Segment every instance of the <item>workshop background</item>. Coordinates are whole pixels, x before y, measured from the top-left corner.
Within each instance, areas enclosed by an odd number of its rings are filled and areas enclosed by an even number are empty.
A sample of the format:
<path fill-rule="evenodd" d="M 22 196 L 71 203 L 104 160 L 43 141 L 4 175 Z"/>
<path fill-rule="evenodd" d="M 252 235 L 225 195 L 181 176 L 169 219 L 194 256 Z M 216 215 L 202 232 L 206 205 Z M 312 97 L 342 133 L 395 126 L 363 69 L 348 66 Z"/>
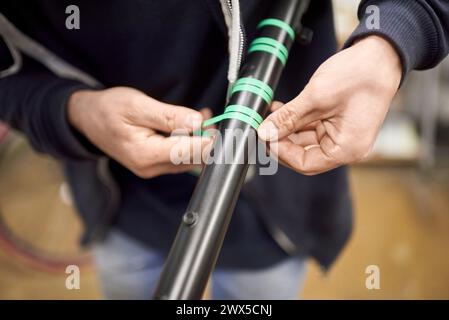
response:
<path fill-rule="evenodd" d="M 378 140 L 372 157 L 362 164 L 352 167 L 350 175 L 355 207 L 355 226 L 352 238 L 332 270 L 325 275 L 314 262 L 310 262 L 305 288 L 300 298 L 307 299 L 449 299 L 449 60 L 430 72 L 413 72 L 396 99 Z M 77 243 L 82 227 L 73 209 L 69 191 L 56 161 L 48 157 L 36 154 L 19 134 L 13 133 L 0 124 L 0 299 L 102 299 L 89 252 L 82 251 Z M 356 11 L 358 0 L 335 0 L 337 30 L 341 43 L 357 25 Z M 78 265 L 81 272 L 81 286 L 79 290 L 66 289 L 66 265 Z M 370 274 L 378 269 L 380 273 L 380 289 L 370 289 Z"/>

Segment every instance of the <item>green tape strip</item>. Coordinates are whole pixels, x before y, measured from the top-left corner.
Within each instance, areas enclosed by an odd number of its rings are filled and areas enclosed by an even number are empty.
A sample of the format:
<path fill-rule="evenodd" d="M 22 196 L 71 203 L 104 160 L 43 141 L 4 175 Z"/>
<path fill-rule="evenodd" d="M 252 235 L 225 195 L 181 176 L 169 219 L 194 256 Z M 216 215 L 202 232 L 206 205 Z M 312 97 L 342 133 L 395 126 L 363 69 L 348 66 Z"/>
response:
<path fill-rule="evenodd" d="M 255 120 L 247 115 L 239 112 L 227 112 L 215 117 L 204 121 L 203 126 L 206 127 L 222 121 L 226 119 L 236 119 L 246 123 L 250 125 L 255 129 L 257 130 L 260 124 L 260 123 Z"/>
<path fill-rule="evenodd" d="M 252 126 L 256 131 L 260 125 L 263 121 L 262 116 L 254 110 L 248 107 L 241 105 L 230 105 L 225 108 L 225 112 L 221 115 L 214 117 L 203 122 L 202 127 L 207 127 L 222 121 L 226 119 L 234 119 L 239 120 L 248 124 Z M 200 129 L 193 132 L 193 136 L 209 136 L 208 132 Z M 202 169 L 200 168 L 189 171 L 190 173 L 196 176 L 200 176 Z"/>
<path fill-rule="evenodd" d="M 279 19 L 271 18 L 270 18 L 262 20 L 258 25 L 257 28 L 261 28 L 267 26 L 274 26 L 282 29 L 286 31 L 289 35 L 292 40 L 294 40 L 296 35 L 295 31 L 294 30 L 290 25 L 283 21 Z"/>
<path fill-rule="evenodd" d="M 259 126 L 263 121 L 262 116 L 254 110 L 246 106 L 240 105 L 230 105 L 225 108 L 224 114 L 214 117 L 203 122 L 202 126 L 207 127 L 222 121 L 226 119 L 236 119 L 246 123 L 250 125 L 257 130 Z M 198 136 L 198 135 L 203 136 L 208 133 L 202 130 L 198 130 L 193 133 Z"/>
<path fill-rule="evenodd" d="M 230 105 L 225 108 L 224 114 L 214 117 L 203 122 L 202 127 L 207 127 L 227 119 L 236 119 L 251 125 L 256 130 L 263 121 L 263 117 L 253 109 L 243 105 Z M 273 97 L 273 91 L 271 87 L 259 79 L 253 78 L 245 77 L 237 80 L 231 91 L 231 95 L 240 91 L 248 91 L 262 97 L 270 105 Z M 202 130 L 196 130 L 193 135 L 205 136 L 208 133 Z"/>
<path fill-rule="evenodd" d="M 266 37 L 258 37 L 260 38 L 256 38 L 251 44 L 252 45 L 264 44 L 272 46 L 280 50 L 280 52 L 284 55 L 287 60 L 288 56 L 288 49 L 280 42 L 272 38 Z"/>
<path fill-rule="evenodd" d="M 230 112 L 239 112 L 244 114 L 250 117 L 260 124 L 261 123 L 263 122 L 263 119 L 261 115 L 254 110 L 248 107 L 241 105 L 230 105 L 225 109 L 225 113 Z"/>
<path fill-rule="evenodd" d="M 280 60 L 283 65 L 285 65 L 287 61 L 287 58 L 283 55 L 279 49 L 268 45 L 263 44 L 259 44 L 257 45 L 253 45 L 249 48 L 248 53 L 259 51 L 266 52 L 274 55 Z"/>
<path fill-rule="evenodd" d="M 247 84 L 252 85 L 259 88 L 263 89 L 270 97 L 273 97 L 273 90 L 269 85 L 262 81 L 258 79 L 254 78 L 244 77 L 245 78 L 241 78 L 236 81 L 235 85 Z"/>
<path fill-rule="evenodd" d="M 201 129 L 200 129 L 193 131 L 193 136 L 197 136 L 210 137 L 209 133 L 208 132 Z M 210 124 L 206 126 L 205 126 L 203 122 L 203 126 L 206 127 L 212 125 Z"/>
<path fill-rule="evenodd" d="M 234 85 L 231 91 L 231 94 L 233 94 L 240 91 L 248 91 L 257 95 L 258 95 L 264 99 L 267 103 L 267 104 L 271 104 L 272 100 L 272 96 L 271 96 L 265 91 L 261 88 L 253 86 L 253 85 L 246 84 L 242 84 L 240 85 Z"/>

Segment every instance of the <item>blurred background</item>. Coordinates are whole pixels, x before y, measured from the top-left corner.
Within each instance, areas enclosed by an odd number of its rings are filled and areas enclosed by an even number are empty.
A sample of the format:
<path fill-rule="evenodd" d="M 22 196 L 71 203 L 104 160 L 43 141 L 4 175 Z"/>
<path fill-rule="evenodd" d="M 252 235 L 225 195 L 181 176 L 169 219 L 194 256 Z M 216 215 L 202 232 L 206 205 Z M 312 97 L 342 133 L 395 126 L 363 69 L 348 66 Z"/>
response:
<path fill-rule="evenodd" d="M 375 147 L 372 157 L 364 163 L 351 168 L 350 174 L 355 208 L 355 225 L 352 238 L 332 270 L 325 275 L 314 262 L 310 262 L 303 298 L 308 299 L 449 299 L 449 60 L 431 71 L 413 73 L 404 85 L 393 105 Z M 82 230 L 81 224 L 73 209 L 70 195 L 58 165 L 53 159 L 34 153 L 23 138 L 0 124 L 0 299 L 90 299 L 101 298 L 94 267 L 91 262 L 90 255 L 79 247 L 77 242 Z M 348 36 L 357 24 L 356 11 L 359 0 L 339 0 L 334 1 L 338 34 L 341 43 Z M 79 265 L 81 272 L 81 290 L 67 290 L 65 286 L 65 267 L 71 264 Z M 366 268 L 371 265 L 379 266 L 380 273 L 380 290 L 368 290 L 365 285 Z"/>

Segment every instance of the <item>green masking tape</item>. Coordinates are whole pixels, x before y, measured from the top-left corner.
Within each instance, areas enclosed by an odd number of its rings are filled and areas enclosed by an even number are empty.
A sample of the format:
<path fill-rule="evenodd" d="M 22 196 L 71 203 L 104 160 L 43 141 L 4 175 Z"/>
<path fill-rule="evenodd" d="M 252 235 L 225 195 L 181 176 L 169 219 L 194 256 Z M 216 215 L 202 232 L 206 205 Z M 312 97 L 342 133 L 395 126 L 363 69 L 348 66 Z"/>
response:
<path fill-rule="evenodd" d="M 226 119 L 234 119 L 239 120 L 248 124 L 252 126 L 256 131 L 260 125 L 263 121 L 263 117 L 258 113 L 254 110 L 246 106 L 240 105 L 230 105 L 225 108 L 225 112 L 221 115 L 214 117 L 203 122 L 202 127 L 204 128 L 212 125 L 222 121 Z M 200 129 L 193 133 L 194 136 L 209 136 L 208 132 Z M 189 171 L 190 173 L 196 176 L 199 176 L 202 170 L 201 168 Z"/>
<path fill-rule="evenodd" d="M 263 119 L 261 115 L 254 110 L 248 107 L 241 105 L 230 105 L 225 109 L 225 113 L 228 112 L 239 112 L 246 115 L 250 117 L 260 124 L 261 123 L 263 122 Z"/>
<path fill-rule="evenodd" d="M 257 28 L 261 28 L 267 26 L 274 26 L 282 29 L 286 31 L 289 35 L 292 40 L 294 40 L 296 34 L 294 30 L 290 25 L 283 21 L 278 19 L 272 18 L 262 20 L 258 25 Z"/>
<path fill-rule="evenodd" d="M 257 38 L 250 44 L 253 45 L 263 44 L 268 45 L 277 48 L 286 59 L 288 58 L 288 50 L 283 44 L 276 40 L 272 38 L 266 37 L 261 37 Z"/>
<path fill-rule="evenodd" d="M 254 110 L 246 106 L 240 105 L 230 105 L 225 108 L 225 110 L 223 114 L 204 121 L 202 125 L 203 128 L 207 127 L 227 119 L 237 119 L 250 125 L 257 130 L 259 126 L 263 121 L 263 117 Z M 231 95 L 240 91 L 248 91 L 262 97 L 270 105 L 273 98 L 273 89 L 261 80 L 254 78 L 245 77 L 237 80 L 231 91 Z M 193 134 L 203 136 L 208 134 L 202 130 L 198 130 Z"/>
<path fill-rule="evenodd" d="M 251 45 L 248 51 L 248 53 L 259 51 L 266 52 L 272 54 L 278 58 L 284 66 L 286 64 L 287 60 L 287 59 L 281 52 L 279 48 L 276 48 L 269 45 L 261 44 L 257 44 L 255 45 Z"/>
<path fill-rule="evenodd" d="M 231 95 L 237 92 L 242 91 L 248 91 L 257 95 L 261 97 L 270 105 L 273 98 L 273 91 L 270 86 L 260 80 L 253 78 L 246 77 L 238 79 L 234 85 L 231 90 Z"/>
<path fill-rule="evenodd" d="M 264 99 L 267 104 L 271 104 L 272 100 L 272 97 L 265 91 L 262 88 L 247 84 L 242 84 L 240 85 L 234 85 L 231 91 L 231 94 L 233 94 L 240 91 L 247 91 L 255 94 L 259 96 Z"/>
<path fill-rule="evenodd" d="M 260 124 L 257 121 L 250 117 L 246 115 L 239 112 L 227 112 L 220 115 L 219 116 L 206 120 L 203 124 L 203 126 L 206 127 L 211 125 L 222 121 L 226 119 L 236 119 L 251 125 L 256 131 Z"/>
<path fill-rule="evenodd" d="M 256 111 L 248 107 L 241 105 L 230 105 L 225 108 L 225 112 L 221 115 L 214 117 L 203 122 L 203 127 L 207 127 L 222 121 L 226 119 L 236 119 L 246 123 L 252 126 L 256 131 L 261 123 L 262 123 L 263 119 Z M 205 131 L 198 131 L 193 134 L 198 135 L 204 135 Z"/>
<path fill-rule="evenodd" d="M 262 81 L 258 79 L 254 78 L 245 77 L 243 78 L 238 79 L 234 85 L 238 85 L 247 84 L 254 86 L 263 90 L 271 97 L 273 97 L 273 91 L 271 87 Z"/>

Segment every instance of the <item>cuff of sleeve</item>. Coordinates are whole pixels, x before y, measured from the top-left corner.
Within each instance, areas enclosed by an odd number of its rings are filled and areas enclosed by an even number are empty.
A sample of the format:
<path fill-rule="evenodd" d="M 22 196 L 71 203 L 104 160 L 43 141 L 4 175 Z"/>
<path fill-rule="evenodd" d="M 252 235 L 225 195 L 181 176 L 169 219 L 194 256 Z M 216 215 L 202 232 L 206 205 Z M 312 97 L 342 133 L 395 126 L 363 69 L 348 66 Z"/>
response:
<path fill-rule="evenodd" d="M 382 37 L 389 41 L 396 49 L 401 59 L 403 69 L 402 82 L 411 70 L 416 69 L 422 69 L 430 67 L 436 59 L 438 48 L 438 41 L 434 24 L 432 18 L 423 5 L 418 1 L 391 0 L 389 1 L 376 0 L 366 1 L 359 9 L 359 14 L 360 23 L 356 29 L 344 45 L 345 49 L 350 46 L 356 41 L 370 35 L 377 35 Z M 379 13 L 379 23 L 376 25 L 373 21 L 375 13 Z"/>
<path fill-rule="evenodd" d="M 72 93 L 79 90 L 92 89 L 86 85 L 71 81 L 63 81 L 65 82 L 60 84 L 61 88 L 55 88 L 48 102 L 48 106 L 53 111 L 49 113 L 48 134 L 54 134 L 53 138 L 55 149 L 52 153 L 63 158 L 69 158 L 75 160 L 97 159 L 104 154 L 92 144 L 80 133 L 70 125 L 67 113 L 67 103 Z"/>

